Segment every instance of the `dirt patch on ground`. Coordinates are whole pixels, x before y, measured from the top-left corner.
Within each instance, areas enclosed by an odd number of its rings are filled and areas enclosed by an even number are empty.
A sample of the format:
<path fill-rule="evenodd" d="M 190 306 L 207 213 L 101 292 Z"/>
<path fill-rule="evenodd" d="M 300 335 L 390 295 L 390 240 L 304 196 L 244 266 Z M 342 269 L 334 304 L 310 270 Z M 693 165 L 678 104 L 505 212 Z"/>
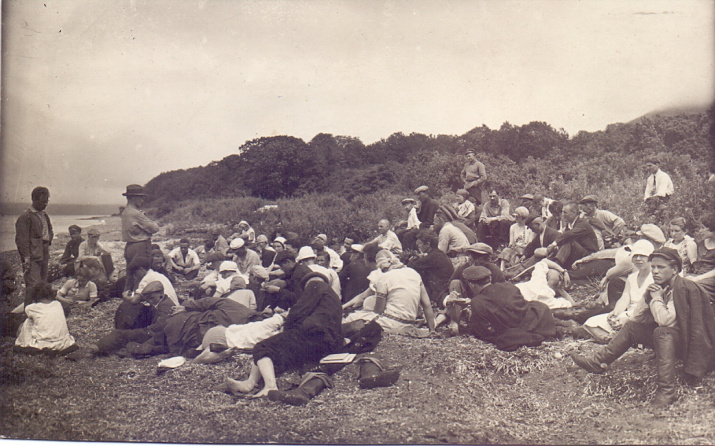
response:
<path fill-rule="evenodd" d="M 401 367 L 401 379 L 391 388 L 359 390 L 356 365 L 349 365 L 334 375 L 335 387 L 324 391 L 304 407 L 290 407 L 264 400 L 246 400 L 211 390 L 227 376 L 241 379 L 247 375 L 251 356 L 241 354 L 217 365 L 188 364 L 158 376 L 155 372 L 160 357 L 138 360 L 112 356 L 74 363 L 63 359 L 12 354 L 12 339 L 6 338 L 0 348 L 1 377 L 0 433 L 4 438 L 64 440 L 218 443 L 325 443 L 332 444 L 387 443 L 638 444 L 715 444 L 714 375 L 708 375 L 697 389 L 678 384 L 679 400 L 667 410 L 655 411 L 648 406 L 655 390 L 652 351 L 632 349 L 602 375 L 590 375 L 574 366 L 567 353 L 578 348 L 587 352 L 599 347 L 593 343 L 566 339 L 508 353 L 468 336 L 421 340 L 387 334 L 376 350 L 391 367 Z M 119 302 L 113 299 L 94 308 L 74 309 L 68 320 L 70 330 L 82 347 L 111 331 L 113 314 Z M 286 389 L 300 383 L 298 372 L 279 376 L 279 387 Z M 586 285 L 574 293 L 581 299 L 592 291 Z"/>

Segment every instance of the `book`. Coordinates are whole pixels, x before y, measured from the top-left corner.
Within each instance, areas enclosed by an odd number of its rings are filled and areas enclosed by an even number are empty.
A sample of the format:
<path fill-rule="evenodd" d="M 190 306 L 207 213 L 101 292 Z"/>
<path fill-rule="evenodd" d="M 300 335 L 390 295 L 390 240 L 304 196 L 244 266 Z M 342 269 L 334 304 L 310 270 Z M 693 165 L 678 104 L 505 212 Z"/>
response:
<path fill-rule="evenodd" d="M 355 358 L 357 354 L 351 353 L 340 353 L 336 354 L 332 354 L 325 357 L 320 360 L 320 364 L 347 364 L 352 362 Z"/>

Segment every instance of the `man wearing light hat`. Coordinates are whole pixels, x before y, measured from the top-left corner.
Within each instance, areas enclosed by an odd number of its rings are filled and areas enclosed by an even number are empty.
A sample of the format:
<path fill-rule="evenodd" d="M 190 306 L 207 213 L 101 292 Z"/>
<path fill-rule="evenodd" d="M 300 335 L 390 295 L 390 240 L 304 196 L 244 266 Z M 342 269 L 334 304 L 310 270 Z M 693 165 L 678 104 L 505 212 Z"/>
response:
<path fill-rule="evenodd" d="M 226 296 L 231 290 L 231 281 L 234 276 L 239 276 L 243 277 L 245 282 L 248 282 L 248 276 L 246 275 L 240 274 L 237 263 L 233 261 L 224 261 L 220 264 L 219 271 L 220 279 L 216 281 L 216 289 L 213 297 L 219 297 Z"/>
<path fill-rule="evenodd" d="M 315 253 L 327 252 L 329 256 L 330 260 L 329 266 L 338 273 L 343 267 L 343 261 L 340 257 L 337 252 L 330 248 L 326 246 L 328 240 L 327 235 L 321 233 L 316 236 L 311 243 L 311 247 L 314 249 Z"/>
<path fill-rule="evenodd" d="M 470 149 L 465 153 L 466 162 L 460 174 L 460 178 L 463 183 L 463 189 L 469 192 L 469 193 L 475 200 L 477 206 L 485 201 L 482 195 L 482 186 L 487 179 L 487 177 L 484 164 L 477 160 L 475 151 Z"/>
<path fill-rule="evenodd" d="M 256 251 L 259 255 L 261 259 L 261 265 L 265 268 L 269 268 L 273 265 L 273 261 L 277 253 L 268 243 L 268 238 L 263 234 L 256 237 Z"/>
<path fill-rule="evenodd" d="M 322 274 L 326 278 L 328 283 L 335 293 L 340 299 L 342 293 L 340 280 L 335 270 L 331 268 L 327 268 L 320 265 L 316 264 L 316 258 L 317 256 L 314 250 L 309 246 L 302 246 L 300 249 L 296 258 L 296 262 L 301 265 L 306 266 L 313 271 Z"/>
<path fill-rule="evenodd" d="M 121 213 L 122 231 L 122 239 L 126 243 L 124 253 L 126 264 L 129 265 L 134 257 L 141 255 L 151 256 L 151 239 L 152 235 L 159 231 L 159 225 L 144 214 L 141 208 L 145 202 L 147 196 L 142 186 L 135 184 L 131 184 L 126 187 L 126 192 L 122 194 L 127 198 L 127 205 Z"/>
<path fill-rule="evenodd" d="M 634 315 L 607 345 L 591 355 L 582 355 L 573 351 L 570 356 L 578 366 L 591 373 L 602 374 L 608 366 L 635 344 L 641 344 L 653 347 L 655 351 L 657 380 L 657 390 L 652 403 L 655 408 L 665 408 L 678 398 L 675 390 L 676 378 L 676 363 L 678 358 L 683 360 L 684 382 L 695 386 L 709 369 L 715 354 L 715 319 L 709 299 L 703 289 L 693 282 L 678 275 L 682 265 L 677 251 L 671 248 L 661 248 L 654 251 L 649 258 L 654 283 L 649 286 L 640 304 L 634 311 Z"/>
<path fill-rule="evenodd" d="M 102 266 L 108 278 L 114 270 L 114 265 L 110 252 L 99 243 L 100 231 L 95 228 L 90 228 L 87 232 L 88 239 L 80 244 L 78 250 L 78 256 L 75 262 L 80 265 L 86 260 L 90 258 L 95 258 Z"/>
<path fill-rule="evenodd" d="M 420 202 L 419 210 L 417 212 L 417 217 L 420 222 L 420 228 L 430 228 L 433 224 L 435 212 L 439 209 L 439 203 L 429 195 L 429 188 L 423 184 L 413 191 L 417 195 Z"/>
<path fill-rule="evenodd" d="M 231 241 L 229 248 L 229 255 L 232 256 L 232 260 L 236 263 L 238 269 L 238 273 L 246 277 L 249 277 L 251 271 L 254 266 L 261 266 L 261 258 L 255 251 L 247 247 L 243 238 L 236 238 Z"/>
<path fill-rule="evenodd" d="M 599 250 L 609 247 L 619 242 L 622 231 L 625 229 L 625 223 L 622 218 L 609 211 L 597 208 L 598 198 L 594 195 L 588 195 L 579 200 L 579 205 L 582 216 L 591 224 L 598 239 Z"/>

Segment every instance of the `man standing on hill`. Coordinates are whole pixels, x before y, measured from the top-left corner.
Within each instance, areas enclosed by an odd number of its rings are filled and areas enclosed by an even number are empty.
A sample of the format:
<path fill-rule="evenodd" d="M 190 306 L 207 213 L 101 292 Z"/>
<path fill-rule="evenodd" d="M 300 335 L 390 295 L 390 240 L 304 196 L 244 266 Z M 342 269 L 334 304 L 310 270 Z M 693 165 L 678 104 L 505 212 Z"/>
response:
<path fill-rule="evenodd" d="M 645 166 L 645 170 L 650 174 L 647 180 L 644 197 L 644 201 L 646 205 L 646 212 L 648 216 L 654 216 L 659 220 L 663 220 L 663 215 L 670 197 L 674 192 L 674 187 L 671 179 L 669 175 L 661 170 L 657 159 L 650 159 Z"/>
<path fill-rule="evenodd" d="M 467 160 L 460 175 L 461 180 L 464 184 L 464 189 L 468 191 L 475 200 L 475 203 L 478 207 L 484 201 L 482 198 L 482 189 L 481 185 L 485 182 L 487 178 L 484 164 L 477 160 L 475 151 L 470 149 L 465 154 Z"/>
<path fill-rule="evenodd" d="M 141 255 L 146 257 L 151 258 L 151 235 L 159 231 L 159 225 L 148 217 L 140 209 L 143 205 L 147 195 L 144 191 L 143 187 L 139 185 L 133 184 L 127 186 L 126 191 L 123 195 L 127 198 L 127 205 L 121 214 L 122 230 L 122 238 L 126 243 L 124 253 L 126 264 L 129 265 L 134 258 Z"/>
<path fill-rule="evenodd" d="M 49 201 L 50 194 L 48 188 L 40 186 L 33 189 L 31 194 L 32 206 L 19 216 L 16 222 L 16 245 L 21 259 L 26 286 L 25 304 L 33 303 L 31 291 L 36 284 L 47 279 L 49 260 L 49 247 L 53 238 L 53 228 L 49 217 L 45 211 Z"/>

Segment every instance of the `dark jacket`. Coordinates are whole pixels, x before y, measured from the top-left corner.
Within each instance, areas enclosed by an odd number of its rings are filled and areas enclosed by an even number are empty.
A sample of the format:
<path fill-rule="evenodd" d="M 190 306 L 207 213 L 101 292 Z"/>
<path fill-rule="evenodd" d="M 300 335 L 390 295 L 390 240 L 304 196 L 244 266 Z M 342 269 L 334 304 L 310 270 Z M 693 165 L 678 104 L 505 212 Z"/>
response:
<path fill-rule="evenodd" d="M 209 329 L 215 326 L 227 326 L 235 324 L 246 324 L 256 312 L 228 298 L 218 297 L 208 297 L 196 301 L 188 300 L 183 303 L 186 311 L 170 317 L 167 322 L 164 330 L 168 347 L 171 354 L 180 355 L 190 348 L 194 348 L 200 345 L 205 334 Z"/>
<path fill-rule="evenodd" d="M 418 258 L 410 262 L 407 266 L 417 271 L 420 275 L 431 300 L 435 302 L 439 302 L 439 298 L 447 288 L 451 277 L 454 271 L 454 268 L 450 259 L 445 253 L 435 248 L 425 256 Z"/>
<path fill-rule="evenodd" d="M 439 208 L 439 203 L 430 197 L 430 198 L 421 203 L 420 208 L 417 213 L 417 216 L 420 221 L 420 228 L 428 228 L 433 225 L 434 221 L 434 215 Z"/>
<path fill-rule="evenodd" d="M 525 248 L 524 253 L 525 258 L 529 258 L 533 256 L 534 252 L 537 248 L 548 247 L 551 243 L 557 239 L 560 234 L 557 230 L 547 226 L 545 229 L 544 240 L 542 244 L 538 233 L 532 240 Z"/>
<path fill-rule="evenodd" d="M 369 281 L 367 278 L 372 270 L 365 264 L 362 258 L 360 258 L 352 262 L 345 264 L 342 270 L 338 273 L 342 287 L 342 299 L 344 303 L 350 300 L 367 289 L 369 286 Z"/>
<path fill-rule="evenodd" d="M 19 216 L 16 222 L 16 236 L 15 240 L 22 262 L 26 260 L 35 261 L 42 261 L 44 257 L 44 250 L 42 234 L 43 226 L 40 213 L 27 209 L 24 213 Z M 49 216 L 45 215 L 48 227 L 50 244 L 54 236 L 52 225 Z"/>
<path fill-rule="evenodd" d="M 342 306 L 339 297 L 325 281 L 312 281 L 306 284 L 302 293 L 296 302 L 291 308 L 284 325 L 284 331 L 298 329 L 311 338 L 317 338 L 336 348 L 342 345 L 343 339 L 341 328 L 342 318 Z"/>
<path fill-rule="evenodd" d="M 696 282 L 676 276 L 673 280 L 672 289 L 677 325 L 681 335 L 682 348 L 679 349 L 680 356 L 684 363 L 684 372 L 697 377 L 702 377 L 709 369 L 715 355 L 715 318 L 708 294 Z"/>
<path fill-rule="evenodd" d="M 581 245 L 584 249 L 590 253 L 598 251 L 598 242 L 597 237 L 592 227 L 585 219 L 578 217 L 574 223 L 572 228 L 563 232 L 555 240 L 558 246 L 562 246 L 571 242 L 571 241 L 575 241 Z"/>
<path fill-rule="evenodd" d="M 78 258 L 79 254 L 79 246 L 85 239 L 81 238 L 77 241 L 71 238 L 68 242 L 66 246 L 63 254 L 60 260 L 60 264 L 64 265 L 70 263 L 74 261 Z"/>
<path fill-rule="evenodd" d="M 475 337 L 494 344 L 497 348 L 507 351 L 512 351 L 522 346 L 537 346 L 546 339 L 554 337 L 556 333 L 556 325 L 550 310 L 545 304 L 536 301 L 530 302 L 525 300 L 516 286 L 510 283 L 497 283 L 486 286 L 479 295 L 473 297 L 470 304 L 472 314 L 468 324 L 469 330 Z"/>

